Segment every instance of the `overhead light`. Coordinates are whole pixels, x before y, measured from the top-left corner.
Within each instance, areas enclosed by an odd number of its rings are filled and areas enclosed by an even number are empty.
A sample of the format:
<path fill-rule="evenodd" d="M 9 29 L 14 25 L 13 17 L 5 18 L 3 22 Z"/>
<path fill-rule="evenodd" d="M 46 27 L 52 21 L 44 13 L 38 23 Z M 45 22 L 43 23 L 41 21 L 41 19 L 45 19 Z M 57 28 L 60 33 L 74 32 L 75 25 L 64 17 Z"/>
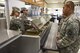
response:
<path fill-rule="evenodd" d="M 44 2 L 37 2 L 38 4 L 42 4 Z"/>
<path fill-rule="evenodd" d="M 0 0 L 0 2 L 4 2 L 6 0 Z"/>
<path fill-rule="evenodd" d="M 35 0 L 31 0 L 34 2 L 35 2 Z"/>
<path fill-rule="evenodd" d="M 58 1 L 54 2 L 51 3 L 58 3 Z"/>
<path fill-rule="evenodd" d="M 49 2 L 52 3 L 62 3 L 64 2 L 56 1 L 54 2 Z"/>
<path fill-rule="evenodd" d="M 5 2 L 1 2 L 0 0 L 0 4 L 5 4 Z"/>
<path fill-rule="evenodd" d="M 36 0 L 36 2 L 40 1 L 41 0 Z"/>
<path fill-rule="evenodd" d="M 72 1 L 75 2 L 80 2 L 78 1 Z"/>
<path fill-rule="evenodd" d="M 76 1 L 72 1 L 75 2 L 80 2 L 78 1 L 74 0 Z M 67 1 L 66 0 L 66 2 L 67 2 Z"/>
<path fill-rule="evenodd" d="M 5 0 L 0 0 L 0 4 L 5 4 Z"/>

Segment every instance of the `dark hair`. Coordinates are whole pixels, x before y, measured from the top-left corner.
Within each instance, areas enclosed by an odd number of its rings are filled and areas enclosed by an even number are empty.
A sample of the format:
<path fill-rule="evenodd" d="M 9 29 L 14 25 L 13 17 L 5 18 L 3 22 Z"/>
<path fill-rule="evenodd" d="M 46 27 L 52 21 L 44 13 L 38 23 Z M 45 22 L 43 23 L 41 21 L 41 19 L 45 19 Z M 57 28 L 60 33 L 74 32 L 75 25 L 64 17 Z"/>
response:
<path fill-rule="evenodd" d="M 71 1 L 69 1 L 65 3 L 67 6 L 71 7 L 72 10 L 74 10 L 75 4 Z"/>
<path fill-rule="evenodd" d="M 9 16 L 14 16 L 15 12 L 16 11 L 12 11 L 11 15 Z"/>
<path fill-rule="evenodd" d="M 25 10 L 28 11 L 27 9 L 23 10 L 21 10 L 21 12 L 22 14 L 24 10 L 25 12 Z"/>
<path fill-rule="evenodd" d="M 23 11 L 20 12 L 23 13 Z"/>
<path fill-rule="evenodd" d="M 10 16 L 14 16 L 15 12 L 16 12 L 18 11 L 15 11 L 13 10 Z M 18 13 L 19 13 L 20 12 L 18 12 Z"/>

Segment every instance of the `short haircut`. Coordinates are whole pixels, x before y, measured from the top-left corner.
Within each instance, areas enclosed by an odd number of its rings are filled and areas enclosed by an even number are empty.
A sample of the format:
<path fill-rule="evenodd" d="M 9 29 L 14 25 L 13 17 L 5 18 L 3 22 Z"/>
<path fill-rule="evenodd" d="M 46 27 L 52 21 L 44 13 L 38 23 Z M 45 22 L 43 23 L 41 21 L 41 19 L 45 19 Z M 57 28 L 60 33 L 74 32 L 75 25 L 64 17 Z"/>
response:
<path fill-rule="evenodd" d="M 65 4 L 69 6 L 69 8 L 70 6 L 72 10 L 74 10 L 75 4 L 71 1 L 67 1 Z"/>
<path fill-rule="evenodd" d="M 21 13 L 13 10 L 10 16 L 14 16 L 16 12 L 19 13 Z"/>
<path fill-rule="evenodd" d="M 27 11 L 29 10 L 25 8 L 21 10 L 21 13 L 24 13 L 22 12 L 26 10 Z"/>

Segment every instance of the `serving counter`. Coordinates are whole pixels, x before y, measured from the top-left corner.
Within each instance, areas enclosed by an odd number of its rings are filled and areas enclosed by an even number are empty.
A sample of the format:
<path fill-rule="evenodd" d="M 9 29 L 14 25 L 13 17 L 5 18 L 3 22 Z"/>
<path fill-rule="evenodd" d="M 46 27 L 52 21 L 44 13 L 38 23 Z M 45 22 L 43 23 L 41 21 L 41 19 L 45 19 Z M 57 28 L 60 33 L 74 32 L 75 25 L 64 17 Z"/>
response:
<path fill-rule="evenodd" d="M 21 31 L 8 30 L 7 31 L 5 27 L 2 27 L 5 25 L 1 24 L 4 22 L 1 23 L 0 32 L 0 53 L 40 53 L 40 51 L 48 50 L 52 49 L 53 50 L 57 50 L 55 42 L 56 38 L 57 31 L 58 27 L 57 23 L 55 23 L 48 21 L 51 19 L 49 18 L 47 19 L 43 17 L 41 17 L 41 18 L 33 20 L 31 21 L 33 22 L 35 27 L 36 27 L 36 29 L 30 28 L 32 29 L 29 29 L 26 31 L 25 32 L 22 36 Z"/>

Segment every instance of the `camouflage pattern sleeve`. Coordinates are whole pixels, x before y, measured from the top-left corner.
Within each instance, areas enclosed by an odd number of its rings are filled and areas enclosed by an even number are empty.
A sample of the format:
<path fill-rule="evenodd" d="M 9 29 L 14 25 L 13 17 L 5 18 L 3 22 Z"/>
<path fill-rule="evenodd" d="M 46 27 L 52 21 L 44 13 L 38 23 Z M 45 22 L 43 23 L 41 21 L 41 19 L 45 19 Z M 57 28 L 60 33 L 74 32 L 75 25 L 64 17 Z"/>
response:
<path fill-rule="evenodd" d="M 58 28 L 58 32 L 60 32 L 61 27 L 64 19 L 63 18 L 59 21 L 61 22 L 57 25 L 60 26 Z"/>
<path fill-rule="evenodd" d="M 78 23 L 74 22 L 67 24 L 65 30 L 64 37 L 61 39 L 57 41 L 57 44 L 59 48 L 63 48 L 68 46 L 72 44 L 77 40 L 79 31 L 79 27 Z"/>

